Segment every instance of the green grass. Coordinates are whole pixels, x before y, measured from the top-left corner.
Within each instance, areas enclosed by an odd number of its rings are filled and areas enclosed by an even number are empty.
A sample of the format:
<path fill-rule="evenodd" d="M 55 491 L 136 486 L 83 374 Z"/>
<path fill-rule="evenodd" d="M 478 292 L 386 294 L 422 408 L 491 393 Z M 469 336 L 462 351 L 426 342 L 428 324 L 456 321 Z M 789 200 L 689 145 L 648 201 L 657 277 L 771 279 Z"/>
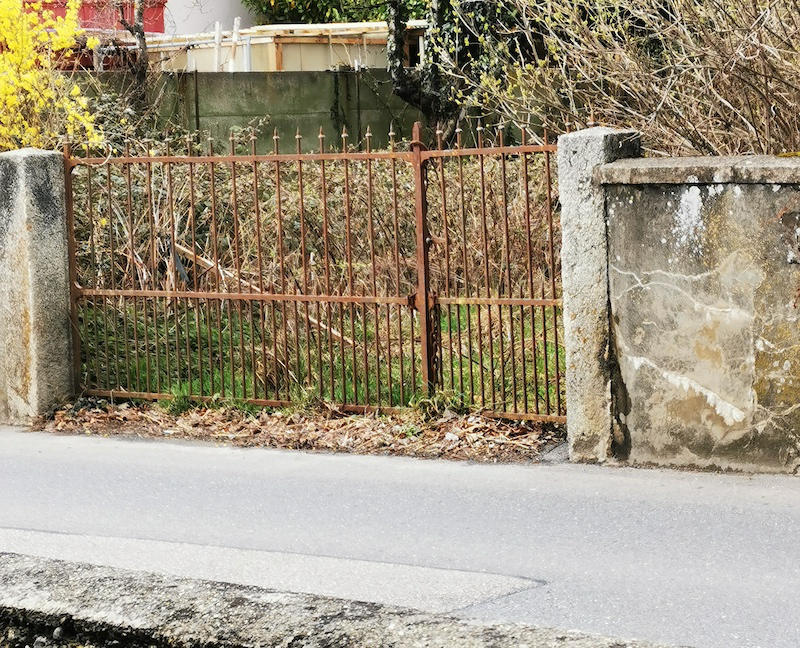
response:
<path fill-rule="evenodd" d="M 388 306 L 372 307 L 331 304 L 330 333 L 326 305 L 284 304 L 155 299 L 119 300 L 88 298 L 78 307 L 82 354 L 81 378 L 84 388 L 171 395 L 170 407 L 176 412 L 188 409 L 199 396 L 216 403 L 238 403 L 245 409 L 257 400 L 306 408 L 323 401 L 388 407 L 416 406 L 431 413 L 477 409 L 535 411 L 537 401 L 541 413 L 557 413 L 559 397 L 555 382 L 555 366 L 564 375 L 564 353 L 555 346 L 553 309 L 515 307 L 502 309 L 492 308 L 492 328 L 490 333 L 488 308 L 464 305 L 440 308 L 441 345 L 439 391 L 432 398 L 424 398 L 420 360 L 419 321 L 408 309 Z M 546 346 L 542 334 L 544 322 L 549 332 Z M 391 362 L 386 330 L 391 333 Z M 535 355 L 532 343 L 534 328 L 537 338 Z"/>

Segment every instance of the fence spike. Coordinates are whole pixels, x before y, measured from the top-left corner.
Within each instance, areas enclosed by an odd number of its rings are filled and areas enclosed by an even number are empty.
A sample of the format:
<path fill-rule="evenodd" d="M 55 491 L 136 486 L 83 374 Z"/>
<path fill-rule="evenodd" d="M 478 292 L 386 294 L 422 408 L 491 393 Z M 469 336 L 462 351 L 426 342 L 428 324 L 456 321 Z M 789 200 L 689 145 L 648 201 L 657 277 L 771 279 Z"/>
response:
<path fill-rule="evenodd" d="M 326 137 L 324 133 L 323 128 L 324 127 L 320 126 L 318 138 L 319 142 L 319 151 L 320 153 L 324 153 L 325 149 L 325 139 Z"/>

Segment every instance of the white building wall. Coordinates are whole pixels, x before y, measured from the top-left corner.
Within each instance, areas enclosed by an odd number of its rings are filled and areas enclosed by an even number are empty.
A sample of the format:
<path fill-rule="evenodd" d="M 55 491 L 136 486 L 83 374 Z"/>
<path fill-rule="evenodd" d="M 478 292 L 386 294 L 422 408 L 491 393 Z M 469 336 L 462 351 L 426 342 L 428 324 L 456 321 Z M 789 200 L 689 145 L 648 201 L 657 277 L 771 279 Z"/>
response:
<path fill-rule="evenodd" d="M 241 17 L 241 28 L 253 26 L 254 21 L 248 10 L 240 0 L 168 0 L 165 9 L 165 35 L 197 34 L 213 31 L 216 20 L 221 23 L 223 30 L 232 30 L 234 18 Z"/>

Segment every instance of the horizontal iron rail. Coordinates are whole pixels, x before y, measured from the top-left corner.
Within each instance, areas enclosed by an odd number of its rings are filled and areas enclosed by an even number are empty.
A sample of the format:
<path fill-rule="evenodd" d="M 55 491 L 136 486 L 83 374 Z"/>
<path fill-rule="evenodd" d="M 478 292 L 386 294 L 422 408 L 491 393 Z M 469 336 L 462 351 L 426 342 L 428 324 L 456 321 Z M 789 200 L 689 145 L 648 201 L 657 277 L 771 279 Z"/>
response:
<path fill-rule="evenodd" d="M 529 306 L 562 307 L 562 299 L 534 298 L 474 297 L 457 297 L 459 296 L 450 297 L 438 296 L 434 298 L 435 302 L 442 305 L 456 305 L 469 306 L 473 305 L 482 306 Z"/>
<path fill-rule="evenodd" d="M 472 157 L 477 156 L 496 156 L 500 155 L 515 156 L 524 154 L 547 153 L 555 153 L 557 149 L 556 145 L 525 145 L 523 146 L 505 146 L 470 148 L 440 149 L 432 149 L 426 150 L 421 153 L 422 160 L 446 158 Z"/>
<path fill-rule="evenodd" d="M 164 156 L 99 157 L 85 158 L 70 158 L 71 166 L 116 164 L 120 165 L 131 164 L 165 163 L 174 164 L 205 164 L 212 163 L 225 164 L 238 163 L 245 164 L 277 162 L 318 161 L 360 161 L 371 160 L 400 160 L 411 161 L 412 157 L 411 153 L 399 151 L 382 151 L 378 152 L 319 153 L 295 154 L 288 153 L 256 155 L 249 154 L 233 155 L 209 155 L 187 156 L 176 155 Z"/>
<path fill-rule="evenodd" d="M 119 390 L 85 389 L 82 394 L 111 400 L 116 399 L 126 399 L 158 401 L 175 399 L 173 394 Z M 563 424 L 566 423 L 566 416 L 548 415 L 531 413 L 509 412 L 501 412 L 489 410 L 476 410 L 471 414 L 478 414 L 488 418 Z M 403 414 L 408 412 L 408 407 L 390 407 L 366 405 L 331 403 L 332 408 L 343 412 L 358 414 L 382 413 L 389 414 Z M 287 400 L 257 399 L 248 398 L 247 403 L 260 407 L 267 407 L 278 408 L 292 406 L 294 402 Z M 205 403 L 219 401 L 212 396 L 205 396 L 193 395 L 192 400 Z"/>
<path fill-rule="evenodd" d="M 250 154 L 232 155 L 209 155 L 187 156 L 180 155 L 160 156 L 143 156 L 99 157 L 83 158 L 71 157 L 68 162 L 71 167 L 90 165 L 95 166 L 109 164 L 117 165 L 159 163 L 178 164 L 199 164 L 216 163 L 220 164 L 241 163 L 241 164 L 308 161 L 332 161 L 401 160 L 412 163 L 413 157 L 412 152 L 396 151 L 373 151 L 369 152 L 295 153 L 254 155 Z M 421 151 L 421 160 L 478 156 L 513 155 L 556 152 L 556 145 L 528 145 L 526 146 L 511 146 L 455 149 L 447 150 L 430 149 Z"/>
<path fill-rule="evenodd" d="M 173 291 L 151 290 L 95 289 L 78 288 L 76 294 L 80 297 L 103 297 L 114 298 L 118 297 L 135 298 L 151 298 L 217 300 L 275 302 L 341 303 L 391 305 L 409 305 L 409 297 L 376 296 L 362 295 L 320 295 L 260 293 L 244 293 L 213 291 Z"/>

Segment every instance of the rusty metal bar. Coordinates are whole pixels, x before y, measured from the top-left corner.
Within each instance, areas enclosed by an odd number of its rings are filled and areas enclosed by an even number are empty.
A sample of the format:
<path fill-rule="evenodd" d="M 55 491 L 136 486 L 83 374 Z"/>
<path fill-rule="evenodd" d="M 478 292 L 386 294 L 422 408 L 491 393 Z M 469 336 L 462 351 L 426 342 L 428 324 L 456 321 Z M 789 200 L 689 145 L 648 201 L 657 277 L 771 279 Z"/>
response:
<path fill-rule="evenodd" d="M 458 156 L 458 165 L 459 208 L 462 242 L 462 261 L 464 268 L 464 276 L 463 287 L 459 292 L 463 293 L 460 297 L 470 298 L 471 289 L 467 248 L 467 224 L 464 183 L 464 156 Z M 475 404 L 475 392 L 473 360 L 474 359 L 471 309 L 467 305 L 467 330 L 468 362 L 470 393 L 470 405 Z M 456 143 L 457 149 L 462 149 L 462 130 L 459 125 L 456 130 Z M 461 332 L 461 320 L 460 313 L 462 304 L 457 304 L 459 311 L 459 336 Z M 461 349 L 461 341 L 459 337 L 459 343 Z"/>
<path fill-rule="evenodd" d="M 436 388 L 436 352 L 432 329 L 432 302 L 430 294 L 429 246 L 431 242 L 427 218 L 427 180 L 425 174 L 425 163 L 421 157 L 424 146 L 422 142 L 421 123 L 415 122 L 412 134 L 413 169 L 415 181 L 415 198 L 417 277 L 416 309 L 420 316 L 421 375 L 425 396 L 432 396 Z"/>
<path fill-rule="evenodd" d="M 72 171 L 69 161 L 72 157 L 72 147 L 68 142 L 63 146 L 65 181 L 65 198 L 68 252 L 68 265 L 70 292 L 70 323 L 72 331 L 72 362 L 73 384 L 76 388 L 81 386 L 81 373 L 82 359 L 81 334 L 77 306 L 77 290 L 78 286 L 77 267 L 77 257 L 75 231 L 74 194 Z"/>
<path fill-rule="evenodd" d="M 551 298 L 556 299 L 556 270 L 554 250 L 553 198 L 552 193 L 552 186 L 550 152 L 544 152 L 545 159 L 545 186 L 547 215 L 548 219 L 550 275 L 551 285 Z M 553 305 L 552 309 L 553 319 L 554 347 L 555 379 L 557 410 L 558 415 L 562 414 L 561 397 L 561 389 L 558 328 L 558 317 L 557 306 Z M 544 140 L 547 145 L 548 132 L 544 130 Z"/>
<path fill-rule="evenodd" d="M 274 154 L 238 156 L 228 155 L 201 155 L 193 157 L 196 164 L 212 162 L 226 164 L 235 160 L 243 163 L 285 161 L 333 161 L 346 159 L 351 161 L 380 160 L 393 159 L 409 162 L 413 161 L 413 153 L 401 151 L 381 151 L 365 152 L 350 151 L 331 153 Z M 554 153 L 557 149 L 556 145 L 531 145 L 521 146 L 464 148 L 438 151 L 434 149 L 424 151 L 421 156 L 424 160 L 442 157 L 471 157 L 481 154 L 488 155 L 532 153 Z M 87 165 L 102 166 L 108 164 L 138 164 L 145 163 L 149 160 L 154 163 L 186 163 L 188 156 L 164 156 L 145 157 L 139 156 L 79 158 L 73 158 L 68 162 L 72 166 Z"/>
<path fill-rule="evenodd" d="M 349 152 L 288 154 L 279 152 L 269 155 L 201 155 L 193 157 L 193 161 L 198 164 L 212 163 L 221 164 L 229 164 L 234 161 L 244 163 L 259 162 L 257 163 L 307 161 L 364 161 L 368 159 L 378 160 L 393 159 L 410 162 L 412 158 L 412 153 L 400 151 L 377 151 L 369 153 L 363 152 L 348 151 Z M 185 156 L 154 156 L 147 157 L 137 156 L 132 157 L 72 158 L 69 163 L 72 166 L 99 166 L 123 164 L 141 164 L 149 162 L 161 164 L 170 163 L 187 163 L 189 158 Z"/>
<path fill-rule="evenodd" d="M 280 165 L 282 158 L 279 154 L 280 138 L 276 127 L 273 134 L 273 145 L 275 156 L 275 168 L 276 214 L 277 236 L 281 293 L 286 294 L 287 288 L 285 264 L 285 256 L 281 186 Z M 281 319 L 283 334 L 283 361 L 286 396 L 290 399 L 290 388 L 291 388 L 289 371 L 288 328 L 285 303 L 281 303 Z"/>

